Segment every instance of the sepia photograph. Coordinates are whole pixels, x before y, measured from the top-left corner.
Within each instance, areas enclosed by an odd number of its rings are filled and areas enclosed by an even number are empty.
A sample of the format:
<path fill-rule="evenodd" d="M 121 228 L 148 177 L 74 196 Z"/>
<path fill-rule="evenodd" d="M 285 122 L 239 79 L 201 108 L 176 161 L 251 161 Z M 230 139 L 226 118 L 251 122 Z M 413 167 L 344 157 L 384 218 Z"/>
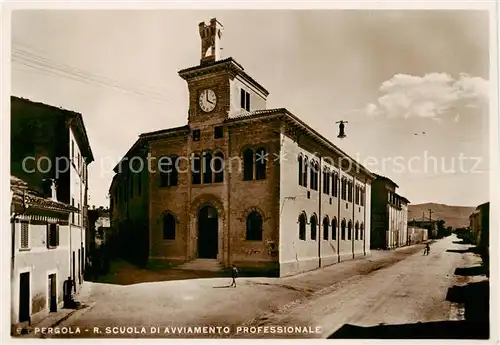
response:
<path fill-rule="evenodd" d="M 4 226 L 4 309 L 10 309 L 10 340 L 43 339 L 177 339 L 464 339 L 497 341 L 494 296 L 489 277 L 497 277 L 496 230 L 495 193 L 498 155 L 497 62 L 496 57 L 497 13 L 493 3 L 457 8 L 391 8 L 373 3 L 357 7 L 297 8 L 225 8 L 215 5 L 202 8 L 145 8 L 125 3 L 110 8 L 65 6 L 6 7 L 9 45 L 3 45 L 4 67 L 10 77 L 3 95 L 3 126 L 8 139 L 2 156 L 10 170 L 8 194 L 10 222 Z"/>

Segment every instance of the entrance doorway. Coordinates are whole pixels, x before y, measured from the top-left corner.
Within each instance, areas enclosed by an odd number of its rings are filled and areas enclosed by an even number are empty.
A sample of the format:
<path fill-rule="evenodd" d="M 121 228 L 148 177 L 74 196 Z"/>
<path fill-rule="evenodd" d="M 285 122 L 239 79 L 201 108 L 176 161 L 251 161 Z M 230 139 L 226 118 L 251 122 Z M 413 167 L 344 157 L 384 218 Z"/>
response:
<path fill-rule="evenodd" d="M 20 284 L 19 289 L 20 287 L 19 302 L 19 322 L 29 321 L 30 317 L 30 272 L 20 273 Z"/>
<path fill-rule="evenodd" d="M 49 308 L 50 312 L 57 312 L 57 289 L 56 278 L 56 274 L 50 274 L 48 277 L 48 286 L 49 304 Z"/>
<path fill-rule="evenodd" d="M 198 216 L 198 258 L 217 258 L 218 250 L 218 219 L 217 208 L 207 205 L 200 209 Z"/>

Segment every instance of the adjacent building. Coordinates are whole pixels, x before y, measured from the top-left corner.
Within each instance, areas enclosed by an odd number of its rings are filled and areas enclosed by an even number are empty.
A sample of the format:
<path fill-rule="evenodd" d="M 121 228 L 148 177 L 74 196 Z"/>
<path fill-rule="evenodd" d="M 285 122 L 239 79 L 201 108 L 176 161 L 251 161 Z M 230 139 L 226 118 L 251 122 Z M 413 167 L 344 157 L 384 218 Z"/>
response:
<path fill-rule="evenodd" d="M 489 227 L 490 207 L 490 203 L 486 202 L 478 206 L 469 217 L 470 227 L 473 237 L 474 242 L 478 247 L 485 263 L 489 265 Z"/>
<path fill-rule="evenodd" d="M 13 187 L 12 238 L 12 284 L 13 302 L 12 311 L 13 323 L 24 321 L 30 316 L 55 309 L 55 303 L 47 296 L 57 296 L 56 301 L 60 301 L 63 281 L 70 277 L 75 282 L 73 292 L 77 292 L 83 281 L 86 245 L 87 167 L 94 159 L 92 154 L 81 114 L 44 104 L 17 97 L 11 97 L 11 171 Z M 46 281 L 50 282 L 48 291 Z"/>
<path fill-rule="evenodd" d="M 96 209 L 88 209 L 89 234 L 93 240 L 92 244 L 89 248 L 90 253 L 95 249 L 101 247 L 103 244 L 108 243 L 113 240 L 113 235 L 110 230 L 110 213 L 109 209 L 101 207 Z"/>
<path fill-rule="evenodd" d="M 69 250 L 70 246 L 69 233 L 69 225 L 70 213 L 78 211 L 74 207 L 57 201 L 55 197 L 55 188 L 49 189 L 44 195 L 29 189 L 26 182 L 12 175 L 10 182 L 11 198 L 11 319 L 13 324 L 36 322 L 51 312 L 55 312 L 62 307 L 63 299 L 63 282 L 68 276 L 70 269 Z"/>
<path fill-rule="evenodd" d="M 388 178 L 380 175 L 376 175 L 376 179 L 372 183 L 372 189 L 371 198 L 372 210 L 371 227 L 372 231 L 371 238 L 371 248 L 376 249 L 392 249 L 410 244 L 411 239 L 408 232 L 408 208 L 409 200 L 395 192 L 399 187 L 395 182 Z"/>
<path fill-rule="evenodd" d="M 414 226 L 408 225 L 408 245 L 412 245 L 424 242 L 428 240 L 428 229 L 418 227 Z"/>
<path fill-rule="evenodd" d="M 438 236 L 438 220 L 433 220 L 425 219 L 425 217 L 424 216 L 422 220 L 416 220 L 414 219 L 408 222 L 408 224 L 414 227 L 426 229 L 428 230 L 428 238 L 437 238 Z"/>
<path fill-rule="evenodd" d="M 220 58 L 222 26 L 215 18 L 208 24 L 200 23 L 201 60 L 199 65 L 179 71 L 179 76 L 186 81 L 189 92 L 187 125 L 142 134 L 117 166 L 110 190 L 111 226 L 118 231 L 123 250 L 139 262 L 160 261 L 172 265 L 203 259 L 224 267 L 234 264 L 243 269 L 277 273 L 282 276 L 309 270 L 370 253 L 370 239 L 371 185 L 374 175 L 299 118 L 284 108 L 268 109 L 266 105 L 269 92 L 253 78 L 232 58 Z"/>

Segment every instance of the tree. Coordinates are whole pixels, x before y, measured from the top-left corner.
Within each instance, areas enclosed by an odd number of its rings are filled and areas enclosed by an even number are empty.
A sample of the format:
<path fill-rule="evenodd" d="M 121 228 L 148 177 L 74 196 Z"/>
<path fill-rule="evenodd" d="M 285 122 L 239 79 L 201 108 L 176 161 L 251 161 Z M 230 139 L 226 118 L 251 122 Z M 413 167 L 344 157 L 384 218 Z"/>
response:
<path fill-rule="evenodd" d="M 450 226 L 446 227 L 445 228 L 445 223 L 447 223 L 443 220 L 439 220 L 438 219 L 437 224 L 438 230 L 437 228 L 438 236 L 439 238 L 446 237 L 451 235 L 452 228 Z"/>

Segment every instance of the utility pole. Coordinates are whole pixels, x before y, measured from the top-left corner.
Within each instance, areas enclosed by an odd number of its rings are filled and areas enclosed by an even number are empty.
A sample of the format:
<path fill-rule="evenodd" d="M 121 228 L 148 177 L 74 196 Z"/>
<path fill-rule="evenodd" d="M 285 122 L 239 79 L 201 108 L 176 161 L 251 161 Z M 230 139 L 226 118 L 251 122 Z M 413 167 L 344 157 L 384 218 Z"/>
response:
<path fill-rule="evenodd" d="M 429 227 L 431 230 L 431 234 L 433 235 L 434 233 L 432 223 L 432 209 L 429 209 Z"/>

